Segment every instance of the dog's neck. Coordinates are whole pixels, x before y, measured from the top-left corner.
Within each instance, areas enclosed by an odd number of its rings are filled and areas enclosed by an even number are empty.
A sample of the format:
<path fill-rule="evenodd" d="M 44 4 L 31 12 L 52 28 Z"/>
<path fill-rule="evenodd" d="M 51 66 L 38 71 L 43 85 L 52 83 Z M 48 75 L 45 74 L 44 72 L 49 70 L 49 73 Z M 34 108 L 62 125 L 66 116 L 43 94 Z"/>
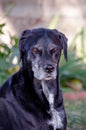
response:
<path fill-rule="evenodd" d="M 48 80 L 50 81 L 46 80 L 48 81 L 44 80 L 42 82 L 41 80 L 42 89 L 44 94 L 50 105 L 51 106 L 55 105 L 54 104 L 54 98 L 56 94 L 56 87 L 57 89 L 56 84 L 56 80 Z"/>
<path fill-rule="evenodd" d="M 32 78 L 33 76 L 32 80 L 27 79 L 29 78 L 27 77 L 31 77 L 27 75 L 29 74 L 26 70 L 25 73 L 24 77 L 26 85 L 25 88 L 27 92 L 28 93 L 29 93 L 29 89 L 33 90 L 35 93 L 34 94 L 36 94 L 36 95 L 39 99 L 39 100 L 45 107 L 47 110 L 49 108 L 51 103 L 54 105 L 55 103 L 55 98 L 58 98 L 59 94 L 59 75 L 57 75 L 56 79 L 46 80 L 40 80 L 36 79 L 32 74 Z M 30 88 L 31 85 L 28 84 L 32 84 L 33 87 Z M 32 93 L 32 98 L 33 96 L 33 95 Z M 29 82 L 27 81 L 29 80 Z"/>
<path fill-rule="evenodd" d="M 57 93 L 59 85 L 58 87 L 57 82 L 56 80 L 44 80 L 40 81 L 36 79 L 34 79 L 34 81 L 35 89 L 38 95 L 40 94 L 41 98 L 42 101 L 43 99 L 43 95 L 44 95 L 49 104 L 49 106 L 54 106 L 54 99 Z M 42 95 L 42 93 L 43 93 L 43 94 Z"/>

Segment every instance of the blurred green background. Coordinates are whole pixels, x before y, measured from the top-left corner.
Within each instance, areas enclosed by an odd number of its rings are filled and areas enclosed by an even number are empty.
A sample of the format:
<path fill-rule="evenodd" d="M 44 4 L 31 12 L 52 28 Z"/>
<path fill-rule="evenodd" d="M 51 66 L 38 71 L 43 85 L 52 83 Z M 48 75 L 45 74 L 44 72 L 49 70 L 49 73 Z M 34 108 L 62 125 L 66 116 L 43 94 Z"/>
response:
<path fill-rule="evenodd" d="M 4 83 L 6 79 L 14 73 L 19 70 L 20 63 L 19 62 L 18 40 L 21 33 L 24 29 L 32 28 L 37 27 L 45 27 L 53 29 L 54 28 L 58 29 L 64 33 L 65 33 L 69 40 L 68 45 L 68 61 L 67 63 L 64 59 L 63 55 L 62 53 L 60 64 L 60 82 L 64 93 L 68 92 L 72 92 L 75 93 L 79 91 L 79 92 L 86 91 L 86 31 L 85 27 L 86 27 L 85 23 L 86 19 L 85 17 L 86 15 L 85 13 L 86 1 L 70 0 L 68 3 L 66 0 L 56 1 L 58 0 L 51 1 L 53 0 L 40 1 L 42 0 L 37 1 L 33 0 L 21 0 L 23 1 L 17 0 L 1 0 L 0 3 L 0 86 Z M 65 100 L 65 106 L 67 111 L 68 119 L 68 130 L 86 130 L 86 102 L 85 100 L 69 101 Z"/>

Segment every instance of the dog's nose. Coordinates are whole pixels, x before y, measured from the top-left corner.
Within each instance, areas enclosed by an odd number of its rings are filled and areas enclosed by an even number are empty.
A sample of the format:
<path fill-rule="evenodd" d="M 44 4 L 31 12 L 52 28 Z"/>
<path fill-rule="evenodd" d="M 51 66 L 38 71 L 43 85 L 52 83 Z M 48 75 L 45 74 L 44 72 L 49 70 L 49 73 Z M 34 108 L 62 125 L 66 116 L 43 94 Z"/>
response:
<path fill-rule="evenodd" d="M 45 72 L 50 73 L 54 71 L 54 67 L 50 64 L 48 64 L 44 66 L 44 68 Z"/>

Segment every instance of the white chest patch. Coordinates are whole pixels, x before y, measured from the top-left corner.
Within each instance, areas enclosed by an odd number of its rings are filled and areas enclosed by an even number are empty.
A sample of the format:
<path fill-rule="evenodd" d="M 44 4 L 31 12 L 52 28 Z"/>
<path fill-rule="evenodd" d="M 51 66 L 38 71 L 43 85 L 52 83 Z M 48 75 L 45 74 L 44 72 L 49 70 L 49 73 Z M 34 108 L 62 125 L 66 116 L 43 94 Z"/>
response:
<path fill-rule="evenodd" d="M 46 81 L 42 81 L 42 88 L 45 95 L 50 105 L 50 111 L 49 111 L 52 115 L 52 119 L 48 121 L 48 124 L 53 126 L 54 130 L 59 129 L 57 128 L 62 128 L 63 126 L 62 121 L 60 115 L 60 113 L 59 112 L 55 110 L 54 105 L 54 94 L 50 92 L 48 88 L 46 83 L 44 82 Z"/>
<path fill-rule="evenodd" d="M 54 130 L 56 130 L 58 127 L 59 129 L 62 128 L 63 125 L 62 124 L 61 118 L 59 112 L 57 111 L 53 108 L 51 111 L 52 115 L 52 119 L 49 121 L 48 122 L 49 124 L 53 126 Z"/>

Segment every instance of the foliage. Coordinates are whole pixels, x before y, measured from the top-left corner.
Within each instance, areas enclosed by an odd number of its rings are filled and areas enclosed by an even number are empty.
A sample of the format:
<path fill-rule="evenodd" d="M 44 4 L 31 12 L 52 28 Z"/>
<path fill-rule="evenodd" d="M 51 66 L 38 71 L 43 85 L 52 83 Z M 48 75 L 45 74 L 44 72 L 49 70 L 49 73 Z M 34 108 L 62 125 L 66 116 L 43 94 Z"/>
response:
<path fill-rule="evenodd" d="M 83 29 L 78 33 L 77 33 L 71 44 L 69 45 L 68 52 L 69 52 L 68 55 L 68 60 L 67 64 L 64 60 L 63 55 L 62 56 L 60 64 L 61 81 L 61 82 L 63 86 L 69 86 L 70 88 L 70 86 L 75 89 L 78 90 L 78 88 L 82 88 L 79 86 L 83 86 L 86 87 L 86 43 L 85 45 L 86 41 L 86 35 Z M 78 84 L 78 86 L 76 86 L 76 81 Z M 72 82 L 72 86 L 71 84 Z M 80 43 L 77 43 L 78 42 Z"/>
<path fill-rule="evenodd" d="M 58 15 L 55 15 L 51 22 L 52 23 L 50 23 L 48 28 L 51 29 L 55 28 L 57 24 L 59 17 Z"/>
<path fill-rule="evenodd" d="M 18 62 L 15 67 L 15 64 L 13 62 L 14 58 L 19 55 L 18 52 L 18 46 L 17 48 L 18 39 L 14 36 L 15 37 L 10 37 L 11 41 L 12 48 L 11 46 L 10 48 L 7 44 L 3 43 L 3 42 L 0 38 L 0 84 L 2 84 L 9 76 L 11 74 L 17 70 L 18 68 Z M 0 24 L 0 37 L 2 33 L 4 36 L 3 27 L 6 25 L 4 24 Z"/>
<path fill-rule="evenodd" d="M 3 23 L 4 24 L 0 24 L 0 34 L 3 34 L 2 28 L 6 25 Z"/>
<path fill-rule="evenodd" d="M 75 36 L 71 43 L 71 45 L 69 47 L 70 52 L 72 50 L 74 50 L 77 57 L 84 57 L 85 64 L 86 62 L 86 31 L 82 28 Z"/>
<path fill-rule="evenodd" d="M 70 82 L 74 82 L 76 79 L 77 82 L 81 81 L 83 84 L 84 87 L 86 84 L 86 67 L 85 63 L 82 62 L 83 60 L 82 56 L 81 58 L 79 58 L 75 57 L 75 55 L 70 53 L 69 56 L 69 58 L 67 59 L 69 59 L 67 63 L 64 61 L 63 56 L 62 57 L 60 64 L 60 71 L 61 79 L 60 77 L 62 85 L 63 86 L 70 86 L 68 85 L 69 83 Z M 75 87 L 76 87 L 76 86 L 74 83 Z"/>

